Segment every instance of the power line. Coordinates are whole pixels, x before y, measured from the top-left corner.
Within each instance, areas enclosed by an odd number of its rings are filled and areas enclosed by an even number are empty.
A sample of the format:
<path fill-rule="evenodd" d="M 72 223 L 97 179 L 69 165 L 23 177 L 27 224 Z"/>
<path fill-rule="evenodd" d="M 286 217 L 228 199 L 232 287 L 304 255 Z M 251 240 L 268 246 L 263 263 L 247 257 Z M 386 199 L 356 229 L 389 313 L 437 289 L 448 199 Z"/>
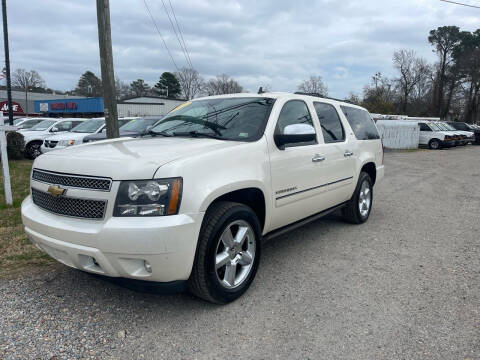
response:
<path fill-rule="evenodd" d="M 168 53 L 171 59 L 173 64 L 177 71 L 180 71 L 164 39 L 161 33 L 153 16 L 147 4 L 146 0 L 143 0 L 145 7 L 153 23 L 155 28 L 161 39 L 164 45 L 164 46 Z"/>
<path fill-rule="evenodd" d="M 178 42 L 183 53 L 188 66 L 193 67 L 190 62 L 186 50 L 183 46 L 182 42 L 178 33 L 172 20 L 165 4 L 164 0 L 161 0 L 164 10 L 168 18 L 170 23 Z"/>
<path fill-rule="evenodd" d="M 188 59 L 189 57 L 189 62 L 193 70 L 193 65 L 187 48 L 186 43 L 183 36 L 182 31 L 178 22 L 176 16 L 174 9 L 172 5 L 171 0 L 169 0 L 170 7 L 174 17 L 175 22 L 177 26 L 182 41 L 185 49 L 187 53 Z"/>
<path fill-rule="evenodd" d="M 454 4 L 463 6 L 475 8 L 480 9 L 480 6 L 477 6 L 463 3 L 447 0 L 440 0 L 440 1 Z"/>

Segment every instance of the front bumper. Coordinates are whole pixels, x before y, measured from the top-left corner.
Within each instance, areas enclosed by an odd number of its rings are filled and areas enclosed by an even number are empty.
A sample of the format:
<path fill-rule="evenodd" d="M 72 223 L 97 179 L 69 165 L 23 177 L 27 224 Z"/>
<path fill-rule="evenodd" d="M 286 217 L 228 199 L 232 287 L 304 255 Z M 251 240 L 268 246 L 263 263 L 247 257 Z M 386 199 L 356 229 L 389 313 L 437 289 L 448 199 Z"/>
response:
<path fill-rule="evenodd" d="M 142 218 L 128 218 L 112 217 L 101 221 L 64 217 L 44 211 L 33 203 L 30 195 L 23 201 L 21 210 L 23 222 L 28 238 L 39 248 L 61 263 L 74 268 L 102 275 L 160 282 L 168 282 L 188 279 L 192 268 L 201 224 L 204 214 L 182 214 L 170 216 Z M 151 267 L 150 273 L 145 266 L 147 261 Z"/>

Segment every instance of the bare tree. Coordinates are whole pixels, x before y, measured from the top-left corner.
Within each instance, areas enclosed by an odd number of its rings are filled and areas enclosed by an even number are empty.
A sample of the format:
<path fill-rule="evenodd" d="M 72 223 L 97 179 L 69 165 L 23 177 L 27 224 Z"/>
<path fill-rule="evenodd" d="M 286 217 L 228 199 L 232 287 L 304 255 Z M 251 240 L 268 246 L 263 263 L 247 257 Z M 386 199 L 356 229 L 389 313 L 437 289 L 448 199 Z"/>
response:
<path fill-rule="evenodd" d="M 197 70 L 190 68 L 184 67 L 174 74 L 180 84 L 183 96 L 188 100 L 192 99 L 201 92 L 204 85 L 204 80 L 199 74 Z"/>
<path fill-rule="evenodd" d="M 25 93 L 25 112 L 28 116 L 29 111 L 28 104 L 28 90 L 34 90 L 39 88 L 44 91 L 44 89 L 46 86 L 45 82 L 38 72 L 34 70 L 28 71 L 20 68 L 15 70 L 15 71 L 12 75 L 12 83 L 13 87 L 15 87 L 23 89 Z"/>
<path fill-rule="evenodd" d="M 235 80 L 231 78 L 226 74 L 217 75 L 216 79 L 211 79 L 206 83 L 205 88 L 205 92 L 209 95 L 218 95 L 227 94 L 240 93 L 243 91 L 243 87 Z"/>
<path fill-rule="evenodd" d="M 38 72 L 34 70 L 28 71 L 21 69 L 16 69 L 12 75 L 12 85 L 27 91 L 27 89 L 43 88 L 46 87 L 45 82 Z"/>
<path fill-rule="evenodd" d="M 131 92 L 130 89 L 129 85 L 121 80 L 120 78 L 116 77 L 115 82 L 116 96 L 117 100 L 121 100 L 129 96 Z"/>
<path fill-rule="evenodd" d="M 328 94 L 328 87 L 324 83 L 321 77 L 322 76 L 310 76 L 309 80 L 305 80 L 298 86 L 298 90 L 302 92 L 309 93 L 315 93 L 319 94 L 323 96 L 327 96 Z"/>
<path fill-rule="evenodd" d="M 401 109 L 405 114 L 407 111 L 409 97 L 417 85 L 428 76 L 429 68 L 425 60 L 421 58 L 417 58 L 415 51 L 403 49 L 395 52 L 394 51 L 393 60 L 394 67 L 399 71 L 400 75 L 399 79 L 395 79 L 400 91 L 401 97 L 401 102 L 402 104 Z"/>

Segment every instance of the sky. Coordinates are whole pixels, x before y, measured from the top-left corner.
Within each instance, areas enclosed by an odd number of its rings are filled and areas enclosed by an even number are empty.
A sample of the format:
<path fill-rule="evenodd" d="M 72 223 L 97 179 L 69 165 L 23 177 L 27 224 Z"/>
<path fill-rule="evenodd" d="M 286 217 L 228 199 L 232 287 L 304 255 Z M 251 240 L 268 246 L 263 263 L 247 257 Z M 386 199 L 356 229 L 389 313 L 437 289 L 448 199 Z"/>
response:
<path fill-rule="evenodd" d="M 223 73 L 233 76 L 248 92 L 256 92 L 259 86 L 267 86 L 273 91 L 296 91 L 299 84 L 312 75 L 320 75 L 328 87 L 330 96 L 342 98 L 352 93 L 361 94 L 364 85 L 370 82 L 372 75 L 379 71 L 388 76 L 396 75 L 392 63 L 393 51 L 400 49 L 412 49 L 432 63 L 437 60 L 427 39 L 430 30 L 445 25 L 457 25 L 463 30 L 472 31 L 480 27 L 480 9 L 469 8 L 434 0 L 366 0 L 362 1 L 314 0 L 277 1 L 255 0 L 230 1 L 226 0 L 170 0 L 181 29 L 193 66 L 207 79 Z M 51 89 L 72 90 L 82 73 L 89 69 L 100 76 L 100 71 L 96 11 L 96 2 L 92 0 L 7 0 L 11 67 L 37 70 Z M 187 66 L 186 60 L 160 0 L 145 0 L 172 55 L 175 65 L 169 56 L 146 10 L 143 0 L 110 0 L 113 50 L 115 75 L 127 83 L 140 78 L 154 86 L 162 72 Z M 480 0 L 464 0 L 469 4 L 480 5 Z M 170 10 L 169 0 L 164 0 L 166 7 Z"/>

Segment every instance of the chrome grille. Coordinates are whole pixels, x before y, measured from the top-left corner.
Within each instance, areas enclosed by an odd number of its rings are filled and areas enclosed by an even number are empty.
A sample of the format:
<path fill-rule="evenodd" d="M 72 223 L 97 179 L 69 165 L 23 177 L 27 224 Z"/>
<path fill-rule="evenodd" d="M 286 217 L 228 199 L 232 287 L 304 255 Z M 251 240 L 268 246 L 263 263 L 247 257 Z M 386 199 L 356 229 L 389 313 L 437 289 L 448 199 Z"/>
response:
<path fill-rule="evenodd" d="M 32 188 L 32 198 L 34 203 L 41 208 L 53 213 L 66 216 L 93 219 L 103 219 L 107 202 L 103 200 L 99 200 L 83 199 L 63 196 L 55 197 L 48 193 Z"/>
<path fill-rule="evenodd" d="M 103 178 L 83 176 L 69 175 L 54 173 L 41 170 L 34 169 L 32 174 L 32 178 L 36 180 L 41 182 L 79 188 L 97 190 L 106 191 L 110 191 L 111 180 L 107 178 Z"/>

